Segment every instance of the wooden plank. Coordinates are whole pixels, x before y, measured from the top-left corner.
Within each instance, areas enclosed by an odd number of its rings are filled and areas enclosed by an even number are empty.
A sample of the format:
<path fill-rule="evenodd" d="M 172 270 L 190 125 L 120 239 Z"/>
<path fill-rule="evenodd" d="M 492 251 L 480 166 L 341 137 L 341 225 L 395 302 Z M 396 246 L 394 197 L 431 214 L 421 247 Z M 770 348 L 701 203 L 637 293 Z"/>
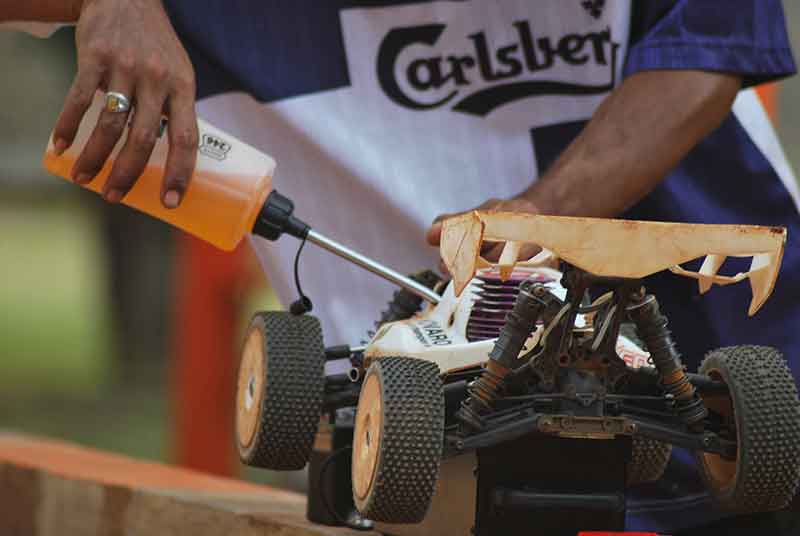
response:
<path fill-rule="evenodd" d="M 473 470 L 477 465 L 477 459 L 474 453 L 471 453 L 443 460 L 439 480 L 430 510 L 422 523 L 413 525 L 377 524 L 376 528 L 384 534 L 395 536 L 469 536 L 475 523 L 475 514 L 477 487 L 477 480 Z"/>
<path fill-rule="evenodd" d="M 233 534 L 245 536 L 347 536 L 374 534 L 315 525 L 305 520 L 305 498 L 298 494 L 124 457 L 53 440 L 43 440 L 11 434 L 0 434 L 0 534 L 33 536 L 136 535 L 156 534 L 160 536 Z"/>

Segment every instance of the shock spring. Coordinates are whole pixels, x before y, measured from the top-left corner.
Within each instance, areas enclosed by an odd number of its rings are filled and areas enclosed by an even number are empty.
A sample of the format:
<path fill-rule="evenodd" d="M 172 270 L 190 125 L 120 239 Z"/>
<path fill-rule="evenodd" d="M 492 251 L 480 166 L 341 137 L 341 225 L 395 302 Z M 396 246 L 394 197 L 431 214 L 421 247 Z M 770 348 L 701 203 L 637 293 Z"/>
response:
<path fill-rule="evenodd" d="M 481 427 L 481 416 L 491 411 L 494 402 L 499 396 L 504 378 L 512 369 L 527 339 L 535 328 L 537 322 L 548 303 L 548 291 L 543 285 L 527 281 L 522 284 L 513 309 L 509 314 L 497 340 L 489 356 L 489 361 L 486 368 L 469 389 L 469 394 L 456 415 L 464 424 L 476 429 Z"/>
<path fill-rule="evenodd" d="M 687 425 L 692 426 L 706 418 L 708 411 L 686 374 L 678 351 L 668 328 L 668 319 L 661 312 L 657 299 L 652 295 L 642 292 L 633 298 L 633 303 L 627 307 L 628 314 L 636 324 L 637 332 L 647 347 L 666 393 L 675 399 L 675 408 L 679 416 Z"/>

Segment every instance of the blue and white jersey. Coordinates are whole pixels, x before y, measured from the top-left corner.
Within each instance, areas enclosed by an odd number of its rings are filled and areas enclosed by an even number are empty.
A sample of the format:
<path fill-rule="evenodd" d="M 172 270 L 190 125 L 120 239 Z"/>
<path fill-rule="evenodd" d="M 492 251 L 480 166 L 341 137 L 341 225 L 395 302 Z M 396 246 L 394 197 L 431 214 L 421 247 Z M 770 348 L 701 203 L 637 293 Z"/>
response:
<path fill-rule="evenodd" d="M 789 241 L 774 295 L 754 318 L 747 319 L 748 285 L 717 288 L 701 298 L 695 282 L 664 273 L 650 278 L 647 285 L 661 300 L 689 369 L 694 371 L 705 352 L 719 346 L 749 343 L 778 346 L 800 373 L 800 215 L 800 192 L 769 121 L 751 86 L 795 73 L 779 0 L 679 0 L 641 1 L 567 0 L 363 1 L 169 0 L 169 12 L 196 65 L 200 90 L 199 112 L 206 119 L 276 158 L 275 188 L 295 200 L 298 214 L 325 235 L 338 239 L 400 271 L 409 272 L 436 266 L 438 252 L 424 244 L 424 231 L 437 214 L 471 209 L 491 197 L 511 197 L 532 184 L 581 130 L 603 99 L 628 76 L 646 70 L 689 69 L 739 73 L 745 83 L 729 117 L 685 158 L 655 190 L 623 217 L 663 221 L 781 225 L 789 228 Z M 322 320 L 327 344 L 361 341 L 394 288 L 325 252 L 307 248 L 301 264 L 302 283 Z M 665 478 L 631 495 L 628 528 L 669 531 L 723 516 L 711 507 L 690 456 L 677 451 Z M 253 242 L 270 280 L 285 303 L 295 298 L 291 266 L 298 242 L 286 239 L 274 244 L 255 238 Z M 731 259 L 727 274 L 742 269 Z"/>

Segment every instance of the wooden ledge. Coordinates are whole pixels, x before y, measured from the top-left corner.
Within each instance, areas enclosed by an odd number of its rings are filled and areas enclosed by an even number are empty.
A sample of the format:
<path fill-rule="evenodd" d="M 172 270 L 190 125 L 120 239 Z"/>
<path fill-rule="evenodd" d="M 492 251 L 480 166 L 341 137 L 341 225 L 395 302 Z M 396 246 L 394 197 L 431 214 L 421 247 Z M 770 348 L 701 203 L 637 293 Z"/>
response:
<path fill-rule="evenodd" d="M 362 535 L 366 533 L 315 525 L 305 520 L 305 498 L 301 495 L 235 480 L 215 477 L 196 472 L 128 458 L 53 440 L 45 440 L 11 434 L 0 434 L 0 534 L 40 536 L 128 535 L 193 536 L 232 534 L 247 536 L 279 535 L 292 536 Z"/>

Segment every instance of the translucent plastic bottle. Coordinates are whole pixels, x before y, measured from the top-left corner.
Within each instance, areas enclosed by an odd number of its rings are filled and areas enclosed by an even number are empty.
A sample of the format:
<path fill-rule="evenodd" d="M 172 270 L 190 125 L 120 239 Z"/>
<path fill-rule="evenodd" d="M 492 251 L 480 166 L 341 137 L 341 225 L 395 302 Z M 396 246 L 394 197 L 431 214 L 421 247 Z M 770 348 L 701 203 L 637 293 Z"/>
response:
<path fill-rule="evenodd" d="M 233 250 L 244 236 L 250 232 L 270 191 L 275 162 L 272 158 L 207 123 L 198 120 L 199 144 L 196 168 L 190 184 L 179 207 L 175 209 L 166 209 L 161 202 L 162 181 L 168 150 L 167 132 L 159 139 L 144 173 L 124 198 L 123 203 L 177 227 L 224 250 Z M 91 134 L 104 105 L 104 95 L 98 94 L 85 116 L 72 146 L 60 156 L 55 155 L 52 136 L 44 157 L 44 167 L 51 173 L 71 180 L 72 168 Z M 127 129 L 103 169 L 94 180 L 84 187 L 99 193 L 108 177 L 118 153 L 124 145 Z"/>

